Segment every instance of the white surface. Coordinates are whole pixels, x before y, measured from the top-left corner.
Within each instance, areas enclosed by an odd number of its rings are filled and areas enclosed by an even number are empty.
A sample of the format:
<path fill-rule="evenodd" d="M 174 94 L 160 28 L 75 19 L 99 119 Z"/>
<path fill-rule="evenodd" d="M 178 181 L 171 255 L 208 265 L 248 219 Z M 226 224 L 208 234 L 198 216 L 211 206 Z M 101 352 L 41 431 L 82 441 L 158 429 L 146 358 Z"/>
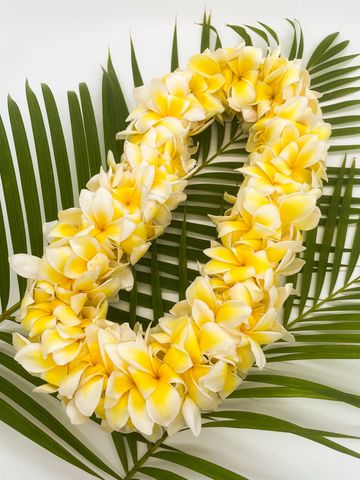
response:
<path fill-rule="evenodd" d="M 66 90 L 75 89 L 80 81 L 87 82 L 99 113 L 101 96 L 101 64 L 105 65 L 108 46 L 128 99 L 130 99 L 132 80 L 130 67 L 129 34 L 131 30 L 143 78 L 147 81 L 169 70 L 171 41 L 174 18 L 177 13 L 180 62 L 184 64 L 188 56 L 199 49 L 200 28 L 194 24 L 202 18 L 204 6 L 203 1 L 183 0 L 177 2 L 150 0 L 127 2 L 104 0 L 31 0 L 0 1 L 0 59 L 1 63 L 0 96 L 0 113 L 6 112 L 6 97 L 9 92 L 22 108 L 25 104 L 24 83 L 27 77 L 33 89 L 38 93 L 41 81 L 51 85 L 63 116 L 67 111 Z M 189 434 L 181 434 L 171 441 L 173 445 L 180 446 L 192 454 L 196 453 L 236 471 L 253 480 L 337 480 L 344 477 L 348 480 L 358 480 L 360 476 L 360 461 L 297 437 L 267 432 L 208 429 L 195 442 Z M 224 24 L 254 23 L 258 19 L 283 32 L 290 31 L 283 17 L 298 18 L 302 23 L 305 34 L 306 46 L 312 46 L 331 31 L 340 31 L 343 39 L 351 39 L 352 52 L 360 50 L 360 41 L 358 21 L 360 10 L 358 1 L 345 0 L 331 4 L 328 0 L 295 2 L 259 0 L 246 2 L 237 0 L 207 0 L 206 7 L 212 10 L 214 24 L 218 27 L 225 45 L 236 44 L 236 36 Z M 0 423 L 0 479 L 5 480 L 32 479 L 43 480 L 56 480 L 66 478 L 86 480 L 89 476 L 45 451 L 4 425 Z M 300 424 L 360 435 L 360 412 L 349 406 L 306 400 L 243 400 L 236 401 L 241 408 L 275 415 Z M 319 362 L 282 365 L 282 371 L 297 372 L 307 378 L 328 379 L 327 383 L 360 394 L 360 386 L 353 381 L 358 377 L 359 362 Z M 117 465 L 114 449 L 106 434 L 89 424 L 80 433 L 88 438 L 96 451 L 101 451 L 110 464 Z M 49 404 L 66 426 L 71 429 L 63 413 L 50 397 Z M 192 480 L 204 478 L 179 468 L 175 471 Z M 342 443 L 360 451 L 360 441 L 348 440 Z"/>

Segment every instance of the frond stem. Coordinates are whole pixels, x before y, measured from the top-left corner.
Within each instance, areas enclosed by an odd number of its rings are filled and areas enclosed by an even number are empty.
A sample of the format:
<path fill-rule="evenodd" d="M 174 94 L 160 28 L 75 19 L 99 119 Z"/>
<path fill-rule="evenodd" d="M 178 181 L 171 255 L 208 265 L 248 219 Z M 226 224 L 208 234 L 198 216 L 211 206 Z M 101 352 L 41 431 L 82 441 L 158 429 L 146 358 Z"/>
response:
<path fill-rule="evenodd" d="M 240 140 L 242 135 L 242 131 L 240 134 L 235 135 L 235 136 L 230 138 L 228 142 L 220 148 L 210 157 L 204 162 L 202 163 L 192 171 L 190 173 L 188 177 L 186 178 L 190 179 L 196 176 L 201 170 L 205 168 L 215 159 L 219 156 L 225 153 L 228 148 L 238 140 Z"/>
<path fill-rule="evenodd" d="M 297 323 L 305 318 L 310 314 L 314 312 L 319 309 L 319 307 L 333 299 L 338 295 L 342 293 L 348 289 L 351 285 L 357 282 L 359 282 L 360 278 L 360 276 L 355 277 L 352 281 L 348 282 L 342 287 L 329 295 L 314 305 L 309 309 L 302 313 L 296 318 L 291 322 L 289 323 L 287 328 L 289 329 L 296 323 Z"/>
<path fill-rule="evenodd" d="M 13 305 L 3 312 L 0 316 L 0 322 L 7 319 L 15 312 L 19 309 L 21 305 L 21 301 L 18 301 L 17 303 Z"/>
<path fill-rule="evenodd" d="M 149 458 L 162 444 L 165 441 L 168 436 L 167 432 L 165 432 L 159 440 L 155 443 L 151 445 L 143 456 L 135 463 L 133 467 L 126 475 L 123 479 L 124 480 L 128 480 L 132 478 L 139 470 Z"/>

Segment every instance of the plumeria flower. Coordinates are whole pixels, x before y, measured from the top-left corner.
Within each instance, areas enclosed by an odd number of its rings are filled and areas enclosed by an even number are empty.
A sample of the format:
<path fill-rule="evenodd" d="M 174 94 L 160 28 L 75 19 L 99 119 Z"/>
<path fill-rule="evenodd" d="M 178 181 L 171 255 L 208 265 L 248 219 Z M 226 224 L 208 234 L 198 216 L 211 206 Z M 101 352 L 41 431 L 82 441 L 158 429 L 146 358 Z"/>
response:
<path fill-rule="evenodd" d="M 155 422 L 160 425 L 166 427 L 173 421 L 178 414 L 181 406 L 181 393 L 184 389 L 183 381 L 179 375 L 174 372 L 168 364 L 164 363 L 152 356 L 151 349 L 140 335 L 135 341 L 118 344 L 107 349 L 110 358 L 117 367 L 125 372 L 130 378 L 135 389 L 130 389 L 128 401 L 131 402 L 127 411 L 130 413 L 134 409 L 134 414 L 132 420 L 136 428 L 146 434 L 151 434 Z"/>
<path fill-rule="evenodd" d="M 162 79 L 153 80 L 150 85 L 139 87 L 135 89 L 134 96 L 138 106 L 127 118 L 133 123 L 134 129 L 140 133 L 144 133 L 150 128 L 160 122 L 165 126 L 171 125 L 167 119 L 173 119 L 171 128 L 174 132 L 180 132 L 183 125 L 187 126 L 181 122 L 198 122 L 206 119 L 206 114 L 201 104 L 192 93 L 189 84 L 191 77 L 191 72 L 184 72 L 178 71 L 166 76 Z"/>
<path fill-rule="evenodd" d="M 263 276 L 268 269 L 272 266 L 271 262 L 268 258 L 265 250 L 256 250 L 252 247 L 246 244 L 240 244 L 234 247 L 228 248 L 214 241 L 211 247 L 203 252 L 212 259 L 204 266 L 204 272 L 208 275 L 222 275 L 226 283 L 230 285 L 246 280 L 249 278 Z"/>
<path fill-rule="evenodd" d="M 229 62 L 229 66 L 234 74 L 234 78 L 229 99 L 229 106 L 236 111 L 242 111 L 244 116 L 244 109 L 248 109 L 256 100 L 256 85 L 259 73 L 258 71 L 262 57 L 262 53 L 260 49 L 249 46 L 244 46 L 235 50 L 233 57 Z M 245 112 L 244 120 L 247 120 Z"/>
<path fill-rule="evenodd" d="M 260 240 L 267 238 L 271 238 L 277 240 L 281 239 L 281 221 L 279 209 L 269 196 L 265 196 L 252 187 L 248 187 L 240 190 L 233 206 L 228 215 L 222 216 L 210 216 L 217 227 L 220 239 L 225 246 L 230 246 L 234 245 L 238 242 L 248 243 L 251 245 L 258 245 Z"/>
<path fill-rule="evenodd" d="M 305 193 L 294 193 L 282 196 L 278 200 L 281 219 L 284 225 L 292 225 L 301 230 L 311 230 L 317 226 L 321 216 L 321 210 L 315 205 L 320 195 L 320 189 L 314 189 Z"/>
<path fill-rule="evenodd" d="M 91 228 L 91 234 L 101 242 L 105 243 L 109 240 L 119 244 L 129 236 L 135 228 L 135 224 L 126 216 L 126 212 L 122 205 L 114 199 L 109 191 L 103 188 L 100 188 L 94 192 L 86 190 L 82 190 L 80 194 L 79 201 L 81 209 L 85 218 L 84 224 Z"/>
<path fill-rule="evenodd" d="M 286 58 L 280 56 L 280 47 L 278 47 L 265 58 L 260 68 L 259 78 L 256 86 L 257 98 L 256 97 L 258 118 L 260 118 L 277 105 L 280 105 L 287 99 L 298 96 L 304 96 L 310 99 L 317 99 L 317 94 L 310 90 L 310 78 L 308 72 L 301 68 L 301 62 L 298 60 L 291 61 Z"/>
<path fill-rule="evenodd" d="M 324 159 L 326 154 L 325 143 L 319 141 L 315 135 L 306 135 L 300 138 L 297 132 L 297 136 L 290 141 L 290 136 L 286 131 L 283 135 L 262 153 L 252 153 L 249 158 L 249 164 L 239 169 L 246 177 L 246 184 L 267 195 L 274 193 L 278 195 L 310 190 L 311 186 L 320 187 L 322 180 L 326 179 L 324 167 Z M 288 143 L 284 144 L 282 136 Z"/>

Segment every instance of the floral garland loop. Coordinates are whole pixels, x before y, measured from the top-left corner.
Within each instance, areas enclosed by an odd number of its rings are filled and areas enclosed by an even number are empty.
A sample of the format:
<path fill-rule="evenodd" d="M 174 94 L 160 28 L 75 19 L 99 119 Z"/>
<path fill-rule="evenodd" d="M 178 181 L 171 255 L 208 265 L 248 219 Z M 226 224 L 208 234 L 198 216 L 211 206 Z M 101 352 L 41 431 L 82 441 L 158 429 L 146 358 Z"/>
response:
<path fill-rule="evenodd" d="M 129 116 L 130 125 L 118 135 L 125 139 L 122 162 L 118 165 L 110 153 L 108 159 L 109 169 L 94 176 L 80 194 L 79 207 L 59 212 L 58 221 L 46 224 L 44 229 L 48 244 L 42 258 L 19 254 L 10 258 L 13 270 L 31 280 L 21 307 L 20 322 L 29 335 L 14 334 L 15 358 L 29 372 L 47 382 L 34 390 L 49 393 L 57 392 L 72 422 L 82 423 L 95 413 L 105 429 L 125 432 L 136 431 L 153 438 L 166 430 L 170 435 L 187 425 L 196 436 L 201 430 L 201 411 L 214 411 L 220 402 L 235 390 L 254 363 L 261 369 L 266 362 L 262 346 L 291 337 L 278 320 L 283 303 L 292 291 L 292 285 L 282 282 L 283 276 L 298 272 L 304 263 L 296 254 L 302 251 L 302 232 L 315 228 L 321 214 L 316 204 L 325 177 L 326 143 L 331 127 L 323 122 L 316 94 L 309 89 L 309 75 L 296 60 L 292 61 L 280 56 L 279 48 L 263 57 L 260 49 L 242 45 L 236 47 L 209 51 L 191 57 L 186 71 L 178 70 L 135 90 L 136 107 Z M 204 252 L 210 259 L 186 291 L 186 300 L 178 302 L 171 311 L 145 332 L 137 325 L 135 329 L 106 320 L 107 308 L 120 289 L 131 290 L 133 283 L 131 268 L 148 250 L 151 240 L 161 235 L 171 220 L 171 211 L 187 197 L 183 192 L 189 175 L 195 167 L 191 137 L 207 127 L 215 117 L 222 122 L 235 116 L 245 125 L 250 125 L 247 143 L 248 160 L 240 170 L 245 177 L 236 197 L 224 194 L 231 206 L 223 216 L 213 217 L 220 239 Z"/>

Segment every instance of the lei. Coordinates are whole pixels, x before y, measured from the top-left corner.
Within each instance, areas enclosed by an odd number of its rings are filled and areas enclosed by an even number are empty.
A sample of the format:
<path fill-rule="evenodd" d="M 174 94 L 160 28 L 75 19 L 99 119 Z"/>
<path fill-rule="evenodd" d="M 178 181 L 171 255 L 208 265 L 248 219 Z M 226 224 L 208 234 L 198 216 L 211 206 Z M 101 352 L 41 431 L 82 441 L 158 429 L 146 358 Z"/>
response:
<path fill-rule="evenodd" d="M 100 170 L 80 193 L 79 206 L 59 212 L 57 221 L 45 225 L 44 230 L 48 244 L 42 258 L 20 254 L 10 257 L 11 265 L 17 273 L 29 279 L 28 289 L 23 299 L 19 319 L 28 336 L 14 333 L 15 359 L 28 371 L 46 382 L 35 391 L 58 394 L 72 423 L 82 423 L 94 414 L 101 419 L 103 428 L 125 432 L 137 431 L 146 436 L 158 437 L 165 429 L 170 436 L 187 425 L 196 436 L 201 430 L 201 411 L 212 411 L 239 386 L 254 363 L 262 369 L 266 361 L 263 347 L 280 339 L 293 340 L 280 321 L 282 305 L 292 291 L 292 285 L 284 281 L 285 277 L 299 271 L 305 262 L 296 255 L 303 250 L 302 233 L 318 225 L 320 210 L 316 205 L 325 178 L 326 142 L 330 134 L 330 126 L 323 122 L 316 93 L 309 89 L 309 75 L 298 62 L 281 57 L 279 48 L 263 57 L 260 48 L 242 46 L 208 51 L 191 57 L 186 70 L 178 70 L 135 90 L 136 107 L 129 116 L 129 127 L 118 135 L 125 139 L 122 163 L 116 163 L 110 151 L 108 158 L 108 171 Z M 196 149 L 191 138 L 215 121 L 225 122 L 236 117 L 247 136 L 248 159 L 240 171 L 245 177 L 236 197 L 224 194 L 230 206 L 224 215 L 212 217 L 220 238 L 204 251 L 209 259 L 186 291 L 186 299 L 175 304 L 171 311 L 146 330 L 106 320 L 108 304 L 116 300 L 120 289 L 131 290 L 133 282 L 131 267 L 147 252 L 151 241 L 162 234 L 171 221 L 171 213 L 186 197 L 184 189 L 197 162 L 190 157 Z"/>

